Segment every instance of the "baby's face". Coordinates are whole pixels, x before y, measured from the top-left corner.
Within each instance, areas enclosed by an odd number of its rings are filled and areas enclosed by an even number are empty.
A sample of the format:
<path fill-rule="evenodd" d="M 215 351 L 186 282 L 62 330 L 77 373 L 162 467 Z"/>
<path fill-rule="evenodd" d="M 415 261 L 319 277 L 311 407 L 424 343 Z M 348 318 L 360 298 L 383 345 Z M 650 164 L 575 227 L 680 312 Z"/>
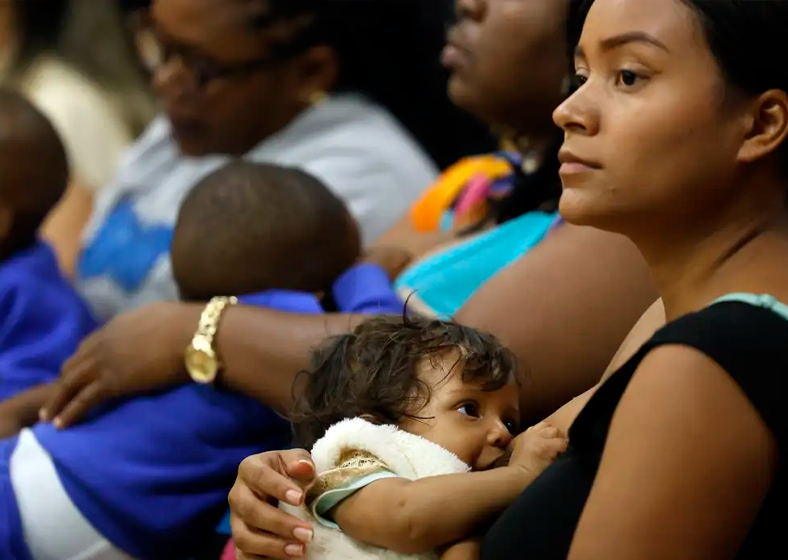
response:
<path fill-rule="evenodd" d="M 463 382 L 461 373 L 464 363 L 457 351 L 442 355 L 425 358 L 419 366 L 419 376 L 432 387 L 432 397 L 425 407 L 414 415 L 425 419 L 408 419 L 401 425 L 402 429 L 423 437 L 451 451 L 475 470 L 485 470 L 492 467 L 495 462 L 503 456 L 512 439 L 519 431 L 519 394 L 517 385 L 513 381 L 497 391 L 483 391 L 481 385 Z"/>

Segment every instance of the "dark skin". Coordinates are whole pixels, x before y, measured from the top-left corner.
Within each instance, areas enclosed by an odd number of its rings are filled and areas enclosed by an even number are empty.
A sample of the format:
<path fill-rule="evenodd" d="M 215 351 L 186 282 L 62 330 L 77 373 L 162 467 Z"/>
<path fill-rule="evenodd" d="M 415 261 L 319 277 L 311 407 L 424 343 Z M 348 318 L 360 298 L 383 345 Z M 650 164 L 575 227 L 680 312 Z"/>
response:
<path fill-rule="evenodd" d="M 309 106 L 314 93 L 331 91 L 337 79 L 338 65 L 334 51 L 326 46 L 316 46 L 300 54 L 284 59 L 272 56 L 272 45 L 290 39 L 298 29 L 299 21 L 288 21 L 266 30 L 257 30 L 250 23 L 264 5 L 235 0 L 155 0 L 152 5 L 151 18 L 154 31 L 165 53 L 173 53 L 172 57 L 165 56 L 153 75 L 153 85 L 173 126 L 173 134 L 181 150 L 191 156 L 221 153 L 240 156 L 266 138 L 280 131 Z M 195 70 L 206 69 L 206 74 L 220 76 L 201 84 L 194 83 Z"/>

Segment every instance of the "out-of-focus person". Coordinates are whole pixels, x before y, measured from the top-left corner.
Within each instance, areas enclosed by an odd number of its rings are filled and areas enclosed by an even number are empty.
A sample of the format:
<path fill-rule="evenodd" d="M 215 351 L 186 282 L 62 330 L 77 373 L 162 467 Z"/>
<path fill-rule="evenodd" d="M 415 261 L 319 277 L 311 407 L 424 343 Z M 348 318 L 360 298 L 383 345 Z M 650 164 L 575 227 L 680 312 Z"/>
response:
<path fill-rule="evenodd" d="M 177 299 L 168 256 L 172 227 L 182 200 L 200 179 L 233 157 L 302 168 L 322 180 L 345 202 L 359 224 L 364 242 L 369 243 L 393 225 L 438 174 L 438 156 L 430 157 L 426 132 L 435 133 L 445 121 L 450 101 L 443 95 L 418 99 L 422 84 L 445 80 L 440 73 L 429 73 L 438 64 L 424 50 L 433 34 L 440 39 L 441 27 L 425 25 L 433 16 L 424 12 L 422 0 L 326 0 L 153 0 L 147 34 L 138 35 L 164 110 L 130 151 L 111 184 L 103 190 L 87 230 L 76 276 L 77 286 L 99 318 L 104 319 L 154 301 Z"/>
<path fill-rule="evenodd" d="M 124 32 L 122 16 L 115 1 L 67 0 L 32 1 L 7 0 L 0 3 L 0 83 L 14 87 L 28 97 L 53 123 L 65 144 L 72 172 L 67 194 L 42 226 L 43 236 L 54 246 L 61 265 L 67 274 L 72 273 L 83 228 L 92 210 L 94 193 L 111 179 L 125 149 L 154 114 L 154 103 L 128 34 Z"/>

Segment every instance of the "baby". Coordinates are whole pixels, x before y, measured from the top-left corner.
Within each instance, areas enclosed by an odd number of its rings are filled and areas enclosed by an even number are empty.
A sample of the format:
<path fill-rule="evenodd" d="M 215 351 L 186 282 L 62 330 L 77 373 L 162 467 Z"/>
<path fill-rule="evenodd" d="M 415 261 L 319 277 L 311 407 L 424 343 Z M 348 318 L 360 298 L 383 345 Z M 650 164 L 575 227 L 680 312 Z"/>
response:
<path fill-rule="evenodd" d="M 566 441 L 557 430 L 542 423 L 515 439 L 519 431 L 519 395 L 513 356 L 494 336 L 449 322 L 416 318 L 379 317 L 364 322 L 352 333 L 331 339 L 314 353 L 311 366 L 296 382 L 297 401 L 291 418 L 298 443 L 311 449 L 318 476 L 301 509 L 281 504 L 285 510 L 315 522 L 315 539 L 307 548 L 307 558 L 314 560 L 433 558 L 446 547 L 470 537 L 521 493 L 565 448 Z M 509 465 L 494 470 L 513 446 Z"/>
<path fill-rule="evenodd" d="M 62 364 L 76 349 L 79 342 L 96 326 L 86 306 L 61 273 L 54 252 L 38 239 L 38 232 L 44 219 L 61 198 L 67 186 L 69 175 L 66 153 L 58 135 L 49 121 L 21 95 L 9 89 L 0 89 L 0 401 L 4 401 L 30 388 L 56 379 Z M 34 404 L 26 409 L 34 421 L 37 416 L 37 408 Z M 4 418 L 0 416 L 0 434 L 6 431 Z"/>

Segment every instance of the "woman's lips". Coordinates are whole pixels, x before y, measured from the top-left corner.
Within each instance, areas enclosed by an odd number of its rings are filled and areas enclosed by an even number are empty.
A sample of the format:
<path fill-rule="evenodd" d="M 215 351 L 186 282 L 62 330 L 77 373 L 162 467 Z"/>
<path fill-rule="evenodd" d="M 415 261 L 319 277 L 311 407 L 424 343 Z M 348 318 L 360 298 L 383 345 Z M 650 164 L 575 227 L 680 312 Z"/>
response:
<path fill-rule="evenodd" d="M 441 63 L 446 67 L 450 69 L 455 69 L 467 66 L 470 58 L 469 54 L 467 50 L 453 43 L 449 43 L 443 49 L 441 57 Z"/>

